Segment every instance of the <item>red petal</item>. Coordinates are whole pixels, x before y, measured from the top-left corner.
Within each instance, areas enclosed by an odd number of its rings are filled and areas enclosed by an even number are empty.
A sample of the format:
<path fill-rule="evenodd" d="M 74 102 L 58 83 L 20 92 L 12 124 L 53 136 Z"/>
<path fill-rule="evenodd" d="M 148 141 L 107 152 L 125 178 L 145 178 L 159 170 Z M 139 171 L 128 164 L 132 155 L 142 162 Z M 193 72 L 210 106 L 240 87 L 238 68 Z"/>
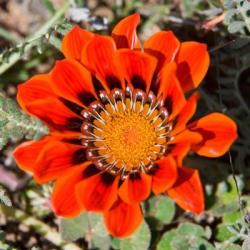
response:
<path fill-rule="evenodd" d="M 93 33 L 87 31 L 80 28 L 76 25 L 63 37 L 62 44 L 61 48 L 62 52 L 66 58 L 74 59 L 79 60 L 81 59 L 81 53 L 83 48 L 86 44 L 94 35 Z"/>
<path fill-rule="evenodd" d="M 187 130 L 185 130 L 183 131 L 177 135 L 174 135 L 169 142 L 169 144 L 175 144 L 184 143 L 188 143 L 192 144 L 192 143 L 196 144 L 201 142 L 202 140 L 202 136 L 198 132 L 194 132 Z"/>
<path fill-rule="evenodd" d="M 149 38 L 144 44 L 144 51 L 149 54 L 155 56 L 158 60 L 157 70 L 155 71 L 159 72 L 164 64 L 166 64 L 173 61 L 178 51 L 180 46 L 180 42 L 179 41 L 171 31 L 161 31 L 163 32 L 158 32 Z"/>
<path fill-rule="evenodd" d="M 48 99 L 34 101 L 33 103 L 26 106 L 27 111 L 32 114 L 34 115 L 46 123 L 53 129 L 60 131 L 73 131 L 80 132 L 80 127 L 82 123 L 82 118 L 64 106 L 64 104 L 56 98 L 46 98 Z"/>
<path fill-rule="evenodd" d="M 126 203 L 121 200 L 118 200 L 113 206 L 110 210 L 104 212 L 104 218 L 106 226 L 112 236 L 117 237 L 127 237 L 131 235 L 139 226 L 141 223 L 143 219 L 143 217 L 140 206 L 138 203 L 132 204 L 131 205 Z"/>
<path fill-rule="evenodd" d="M 53 189 L 52 196 L 51 201 L 52 199 L 52 205 L 55 212 L 58 216 L 69 217 L 74 217 L 76 216 L 83 210 L 81 206 L 78 204 L 75 193 L 75 187 L 81 180 L 82 182 L 84 168 L 85 169 L 88 165 L 89 164 L 85 164 L 76 168 L 72 172 L 56 181 L 56 183 Z"/>
<path fill-rule="evenodd" d="M 178 166 L 182 166 L 182 162 L 184 157 L 187 155 L 190 150 L 191 147 L 189 142 L 184 142 L 182 143 L 178 143 L 174 145 L 170 145 L 174 147 L 172 148 L 171 149 L 170 154 L 175 158 Z"/>
<path fill-rule="evenodd" d="M 151 82 L 157 62 L 155 58 L 146 54 L 141 52 L 124 49 L 124 50 L 119 51 L 119 53 L 121 64 L 122 69 L 126 79 L 130 85 L 131 84 L 134 88 L 138 88 L 141 89 L 145 91 L 149 91 L 150 86 Z"/>
<path fill-rule="evenodd" d="M 77 104 L 81 106 L 83 105 L 88 106 L 92 102 L 96 100 L 96 95 L 92 83 L 91 75 L 89 71 L 84 68 L 81 64 L 75 61 L 66 59 L 67 60 L 57 61 L 55 66 L 51 73 L 51 77 L 54 82 L 53 86 L 56 93 L 60 96 Z"/>
<path fill-rule="evenodd" d="M 142 173 L 136 173 L 134 174 L 130 174 L 128 178 L 124 181 L 119 190 L 119 195 L 125 202 L 130 204 L 133 203 L 139 202 L 146 199 L 150 195 L 151 187 L 151 182 L 152 178 L 150 175 Z"/>
<path fill-rule="evenodd" d="M 13 153 L 16 160 L 19 166 L 24 170 L 31 171 L 34 175 L 35 180 L 39 183 L 44 183 L 56 179 L 72 170 L 77 165 L 84 163 L 86 160 L 85 151 L 81 145 L 77 145 L 66 143 L 61 141 L 57 138 L 53 136 L 49 136 L 44 138 L 39 141 L 32 141 L 24 143 L 17 147 Z"/>
<path fill-rule="evenodd" d="M 220 156 L 224 154 L 228 151 L 230 147 L 237 137 L 237 127 L 234 121 L 228 117 L 222 114 L 218 113 L 213 113 L 208 115 L 189 125 L 190 130 L 199 133 L 203 138 L 200 143 L 196 145 L 192 145 L 192 150 L 198 154 L 203 156 L 212 157 L 216 157 Z"/>
<path fill-rule="evenodd" d="M 140 47 L 139 41 L 136 34 L 136 28 L 140 21 L 140 15 L 137 13 L 134 14 L 129 16 L 121 20 L 114 28 L 112 32 L 112 36 L 115 41 L 117 49 L 124 48 L 128 48 L 133 49 L 136 47 Z"/>
<path fill-rule="evenodd" d="M 193 213 L 198 214 L 204 211 L 204 198 L 202 186 L 200 180 L 198 171 L 190 168 L 183 167 L 178 169 L 178 178 L 176 182 L 173 187 L 169 190 L 168 189 L 168 194 L 179 206 L 185 210 L 195 212 Z"/>
<path fill-rule="evenodd" d="M 164 102 L 164 104 L 166 107 L 169 113 L 170 114 L 169 119 L 170 120 L 176 116 L 184 106 L 186 102 L 183 92 L 176 77 L 175 72 L 175 67 L 176 67 L 175 63 L 171 63 L 163 67 L 161 72 L 160 87 L 158 95 L 160 96 L 162 93 L 165 104 Z"/>
<path fill-rule="evenodd" d="M 113 39 L 107 36 L 96 35 L 87 45 L 83 51 L 82 56 L 82 63 L 92 70 L 96 74 L 97 78 L 101 81 L 103 85 L 106 90 L 111 89 L 116 87 L 120 88 L 122 85 L 124 88 L 124 84 L 121 72 L 120 71 L 120 67 L 116 52 L 116 47 Z"/>
<path fill-rule="evenodd" d="M 182 87 L 184 91 L 187 91 L 197 87 L 200 83 L 204 77 L 208 69 L 210 61 L 209 56 L 207 49 L 207 45 L 202 43 L 194 42 L 182 42 L 179 52 L 176 59 L 177 65 L 177 75 Z"/>
<path fill-rule="evenodd" d="M 175 162 L 173 158 L 169 156 L 163 158 L 155 163 L 156 165 L 156 169 L 153 174 L 152 183 L 152 190 L 155 194 L 159 194 L 166 191 L 168 189 L 173 186 L 177 178 L 177 167 Z"/>
<path fill-rule="evenodd" d="M 55 93 L 52 92 L 52 87 L 51 89 L 52 84 L 51 79 L 49 75 L 43 74 L 45 75 L 37 75 L 33 77 L 24 83 L 23 84 L 19 84 L 18 87 L 17 98 L 18 102 L 22 108 L 24 110 L 27 112 L 26 106 L 37 100 L 41 100 L 45 99 L 49 97 L 56 97 Z"/>
<path fill-rule="evenodd" d="M 60 101 L 58 96 L 53 92 L 53 83 L 49 75 L 40 75 L 32 78 L 25 83 L 18 86 L 18 91 L 17 98 L 19 103 L 24 110 L 29 113 L 37 117 L 45 122 L 51 127 L 57 130 L 76 130 L 80 132 L 79 126 L 82 122 L 81 123 L 82 118 L 77 116 L 75 113 L 70 110 Z"/>
<path fill-rule="evenodd" d="M 76 192 L 77 198 L 80 204 L 89 211 L 103 211 L 109 209 L 114 203 L 117 199 L 117 191 L 118 187 L 119 177 L 115 177 L 107 173 L 95 175 L 79 183 L 76 187 Z"/>
<path fill-rule="evenodd" d="M 171 134 L 177 134 L 184 130 L 186 127 L 187 122 L 191 119 L 194 114 L 196 110 L 197 104 L 197 102 L 199 95 L 198 93 L 194 93 L 188 100 L 183 108 L 176 119 L 175 125 L 173 131 L 172 130 Z"/>
<path fill-rule="evenodd" d="M 54 140 L 52 136 L 46 136 L 44 137 L 38 141 L 31 141 L 25 142 L 16 147 L 14 151 L 13 150 L 13 155 L 16 161 L 18 166 L 23 170 L 32 172 L 33 169 L 37 162 L 40 157 L 39 157 L 43 150 L 46 145 L 50 142 Z"/>

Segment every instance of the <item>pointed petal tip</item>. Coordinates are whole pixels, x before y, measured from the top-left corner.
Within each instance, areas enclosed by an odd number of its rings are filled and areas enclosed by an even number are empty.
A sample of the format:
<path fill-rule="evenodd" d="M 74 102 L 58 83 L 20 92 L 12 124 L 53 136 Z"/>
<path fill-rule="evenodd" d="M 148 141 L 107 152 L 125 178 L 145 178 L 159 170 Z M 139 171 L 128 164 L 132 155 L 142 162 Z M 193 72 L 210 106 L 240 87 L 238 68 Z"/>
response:
<path fill-rule="evenodd" d="M 112 36 L 116 43 L 117 48 L 128 48 L 132 49 L 136 48 L 140 48 L 140 43 L 137 37 L 136 30 L 137 27 L 140 21 L 140 15 L 139 13 L 135 13 L 122 19 L 114 28 L 112 31 Z"/>

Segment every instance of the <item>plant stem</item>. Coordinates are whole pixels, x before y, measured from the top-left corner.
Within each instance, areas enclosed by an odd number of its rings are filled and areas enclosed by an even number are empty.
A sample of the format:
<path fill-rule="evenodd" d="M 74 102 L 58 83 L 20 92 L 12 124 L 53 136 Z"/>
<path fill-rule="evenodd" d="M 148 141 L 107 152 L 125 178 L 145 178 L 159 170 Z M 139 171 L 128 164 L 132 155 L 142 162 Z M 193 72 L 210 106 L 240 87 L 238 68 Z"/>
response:
<path fill-rule="evenodd" d="M 25 42 L 29 43 L 25 47 L 25 51 L 27 51 L 32 48 L 32 46 L 29 42 L 37 39 L 46 34 L 48 30 L 58 22 L 58 21 L 64 14 L 67 10 L 70 4 L 69 0 L 67 0 L 63 6 L 43 25 L 36 33 L 30 36 L 26 39 L 24 40 L 24 44 Z M 10 56 L 8 61 L 7 63 L 3 63 L 0 67 L 0 75 L 2 74 L 15 64 L 20 58 L 20 53 L 18 52 L 13 52 Z"/>
<path fill-rule="evenodd" d="M 13 35 L 9 32 L 4 29 L 5 28 L 0 27 L 0 37 L 2 37 L 6 40 L 12 43 L 16 44 L 22 41 L 22 40 L 15 35 Z"/>

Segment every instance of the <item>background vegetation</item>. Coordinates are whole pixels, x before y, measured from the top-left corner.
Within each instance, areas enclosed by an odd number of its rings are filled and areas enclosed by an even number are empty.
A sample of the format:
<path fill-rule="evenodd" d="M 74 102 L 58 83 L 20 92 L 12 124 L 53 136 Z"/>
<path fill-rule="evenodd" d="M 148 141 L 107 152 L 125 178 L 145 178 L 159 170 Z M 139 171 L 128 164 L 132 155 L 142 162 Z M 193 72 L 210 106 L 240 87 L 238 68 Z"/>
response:
<path fill-rule="evenodd" d="M 0 250 L 22 249 L 43 250 L 115 249 L 128 250 L 144 250 L 148 249 L 165 250 L 200 250 L 225 249 L 229 250 L 250 249 L 250 217 L 249 213 L 250 201 L 250 36 L 250 2 L 246 0 L 151 0 L 144 1 L 134 0 L 70 0 L 0 0 L 0 169 Z M 32 119 L 21 112 L 15 102 L 16 86 L 37 73 L 48 72 L 56 60 L 62 58 L 59 50 L 61 37 L 76 23 L 87 29 L 102 33 L 109 33 L 115 23 L 124 17 L 135 12 L 140 12 L 142 19 L 139 29 L 141 41 L 159 30 L 173 30 L 180 40 L 194 40 L 208 43 L 211 60 L 210 69 L 200 88 L 201 99 L 197 116 L 214 111 L 226 113 L 236 121 L 239 127 L 239 138 L 229 153 L 219 159 L 208 159 L 190 155 L 186 159 L 186 165 L 200 168 L 206 194 L 206 212 L 197 217 L 189 213 L 181 211 L 169 198 L 161 196 L 152 198 L 144 204 L 145 221 L 134 235 L 122 240 L 111 238 L 106 232 L 101 219 L 97 214 L 85 213 L 75 219 L 59 219 L 54 217 L 49 208 L 49 197 L 51 186 L 38 186 L 32 179 L 17 168 L 11 154 L 14 147 L 24 139 L 37 138 L 47 133 L 47 129 L 40 121 Z"/>

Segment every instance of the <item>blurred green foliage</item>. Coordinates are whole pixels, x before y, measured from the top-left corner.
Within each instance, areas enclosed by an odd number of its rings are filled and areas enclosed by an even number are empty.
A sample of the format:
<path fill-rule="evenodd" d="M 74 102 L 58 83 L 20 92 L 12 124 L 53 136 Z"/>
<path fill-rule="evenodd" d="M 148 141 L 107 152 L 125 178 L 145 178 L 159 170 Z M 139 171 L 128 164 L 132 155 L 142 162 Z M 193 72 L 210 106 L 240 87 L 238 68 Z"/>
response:
<path fill-rule="evenodd" d="M 134 0 L 130 1 L 103 1 L 105 7 L 110 6 L 113 15 L 109 29 L 123 17 L 134 12 L 141 12 L 142 20 L 139 28 L 141 37 L 145 39 L 153 30 L 170 29 L 174 31 L 181 40 L 196 40 L 208 43 L 211 57 L 211 66 L 203 85 L 199 89 L 201 96 L 200 106 L 198 108 L 197 115 L 215 111 L 224 112 L 231 116 L 238 124 L 239 138 L 232 148 L 231 153 L 233 160 L 231 165 L 227 156 L 217 159 L 206 159 L 191 155 L 185 160 L 187 165 L 198 168 L 201 172 L 206 192 L 206 212 L 197 218 L 188 213 L 181 212 L 167 196 L 163 195 L 151 198 L 143 204 L 143 210 L 145 214 L 145 220 L 135 234 L 125 239 L 119 239 L 111 238 L 104 227 L 102 219 L 98 214 L 82 213 L 79 217 L 72 219 L 60 219 L 60 231 L 63 238 L 68 241 L 84 240 L 87 249 L 118 249 L 125 250 L 129 249 L 144 250 L 148 249 L 165 250 L 211 250 L 216 249 L 239 250 L 241 242 L 244 250 L 249 249 L 249 223 L 243 219 L 248 216 L 248 208 L 250 204 L 248 181 L 250 174 L 250 87 L 250 20 L 249 16 L 250 4 L 248 0 L 221 0 L 145 1 Z M 67 9 L 53 22 L 46 26 L 46 31 L 41 33 L 33 39 L 26 39 L 19 44 L 4 51 L 0 56 L 0 85 L 5 91 L 9 82 L 14 84 L 24 81 L 37 71 L 37 67 L 42 63 L 48 62 L 51 57 L 60 58 L 59 48 L 62 36 L 72 27 L 72 23 L 62 18 Z M 23 114 L 12 99 L 0 96 L 0 147 L 4 147 L 9 141 L 16 141 L 25 138 L 35 139 L 47 133 L 47 129 L 42 123 Z M 40 204 L 46 200 L 36 189 L 33 184 L 25 189 L 23 200 L 29 201 L 34 208 L 28 211 L 42 219 L 48 215 L 48 208 L 36 207 L 32 203 L 39 200 Z M 206 31 L 201 28 L 205 22 L 225 13 L 224 22 Z M 58 12 L 49 0 L 42 0 L 43 4 L 54 17 Z M 0 200 L 7 205 L 11 204 L 9 199 L 5 192 L 0 189 Z M 0 231 L 0 249 L 11 249 L 4 241 L 4 233 Z M 88 7 L 87 1 L 78 0 L 74 1 L 76 7 Z M 238 191 L 234 179 L 229 175 L 233 173 L 230 166 L 234 168 L 237 174 L 242 173 L 237 177 Z M 16 65 L 3 66 L 12 62 L 13 54 L 16 61 L 27 59 Z"/>

